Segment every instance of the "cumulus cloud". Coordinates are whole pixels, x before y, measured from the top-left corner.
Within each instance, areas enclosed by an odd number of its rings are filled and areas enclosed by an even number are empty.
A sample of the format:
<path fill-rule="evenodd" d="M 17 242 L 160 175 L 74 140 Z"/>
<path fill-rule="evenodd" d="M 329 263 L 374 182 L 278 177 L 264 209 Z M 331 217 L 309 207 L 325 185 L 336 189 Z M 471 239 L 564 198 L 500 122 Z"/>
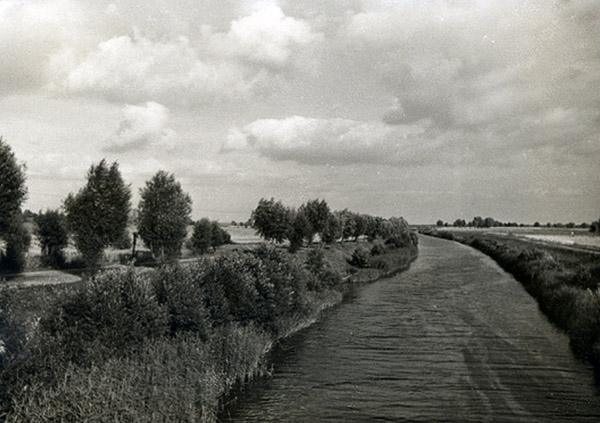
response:
<path fill-rule="evenodd" d="M 103 150 L 107 152 L 120 153 L 130 151 L 142 150 L 152 147 L 158 147 L 162 149 L 170 149 L 174 148 L 176 135 L 175 131 L 167 126 L 169 117 L 169 110 L 162 105 L 154 102 L 148 102 L 142 105 L 128 105 L 123 108 L 124 119 L 120 122 L 119 127 L 113 135 L 107 140 Z"/>
<path fill-rule="evenodd" d="M 210 42 L 213 53 L 246 60 L 259 64 L 277 67 L 281 67 L 289 62 L 294 50 L 311 43 L 321 38 L 321 34 L 314 34 L 309 23 L 304 20 L 286 16 L 278 4 L 271 2 L 264 2 L 256 4 L 251 14 L 232 21 L 228 32 L 211 34 Z"/>
<path fill-rule="evenodd" d="M 392 164 L 400 162 L 408 152 L 418 148 L 424 134 L 430 125 L 430 121 L 421 121 L 408 125 L 390 126 L 380 122 L 365 122 L 343 119 L 321 119 L 293 116 L 283 119 L 259 119 L 241 128 L 232 128 L 222 149 L 223 152 L 238 151 L 257 152 L 262 155 L 277 160 L 290 160 L 311 165 L 365 163 L 385 163 Z"/>
<path fill-rule="evenodd" d="M 260 71 L 253 75 L 247 74 L 246 70 L 235 63 L 215 62 L 207 62 L 199 58 L 198 53 L 191 45 L 189 39 L 183 36 L 166 42 L 156 41 L 135 34 L 116 37 L 100 43 L 97 48 L 71 70 L 65 82 L 65 88 L 75 93 L 100 95 L 111 100 L 130 101 L 142 101 L 146 99 L 160 99 L 168 103 L 192 104 L 247 95 L 262 76 Z"/>
<path fill-rule="evenodd" d="M 52 92 L 64 95 L 94 96 L 113 101 L 132 103 L 150 101 L 187 106 L 248 98 L 252 94 L 267 93 L 282 76 L 294 70 L 305 71 L 307 62 L 313 65 L 317 62 L 308 57 L 301 61 L 300 56 L 314 54 L 313 45 L 321 39 L 307 21 L 286 16 L 278 4 L 270 2 L 259 2 L 248 13 L 231 20 L 225 29 L 211 25 L 210 21 L 192 21 L 199 16 L 177 7 L 167 10 L 153 10 L 153 5 L 146 13 L 161 13 L 163 19 L 155 25 L 139 19 L 127 5 L 119 6 L 85 7 L 78 2 L 53 0 L 48 2 L 33 1 L 24 3 L 3 1 L 0 17 L 0 53 L 4 58 L 0 73 L 0 93 L 44 87 Z"/>

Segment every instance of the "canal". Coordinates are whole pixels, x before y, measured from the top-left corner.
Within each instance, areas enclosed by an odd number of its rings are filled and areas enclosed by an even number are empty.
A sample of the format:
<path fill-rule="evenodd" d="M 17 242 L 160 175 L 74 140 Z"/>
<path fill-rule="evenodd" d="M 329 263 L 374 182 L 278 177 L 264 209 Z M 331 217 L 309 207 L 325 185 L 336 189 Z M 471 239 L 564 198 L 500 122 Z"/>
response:
<path fill-rule="evenodd" d="M 514 278 L 498 267 L 490 258 L 471 248 L 449 241 L 421 236 L 419 257 L 406 272 L 365 286 L 357 290 L 348 301 L 325 314 L 319 322 L 286 342 L 274 355 L 274 373 L 267 383 L 253 387 L 251 394 L 226 416 L 221 416 L 221 421 L 242 422 L 425 422 L 439 421 L 460 422 L 474 421 L 539 422 L 555 421 L 600 422 L 600 399 L 594 384 L 592 367 L 578 362 L 569 350 L 567 337 L 555 329 L 539 311 L 535 302 Z"/>

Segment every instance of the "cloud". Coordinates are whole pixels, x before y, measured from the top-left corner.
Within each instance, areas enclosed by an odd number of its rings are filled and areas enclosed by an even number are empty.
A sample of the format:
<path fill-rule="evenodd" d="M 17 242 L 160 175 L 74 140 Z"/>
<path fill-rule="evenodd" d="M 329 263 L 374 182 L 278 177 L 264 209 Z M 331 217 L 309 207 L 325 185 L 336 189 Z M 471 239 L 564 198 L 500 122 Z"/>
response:
<path fill-rule="evenodd" d="M 310 24 L 304 20 L 292 18 L 285 15 L 280 6 L 272 2 L 263 2 L 255 5 L 254 10 L 251 14 L 232 21 L 228 32 L 211 34 L 210 44 L 214 53 L 228 57 L 236 58 L 267 66 L 282 67 L 288 63 L 295 50 L 320 39 L 322 35 L 313 33 Z"/>
<path fill-rule="evenodd" d="M 76 4 L 55 1 L 39 2 L 25 2 L 5 0 L 0 2 L 0 54 L 2 61 L 0 68 L 0 95 L 35 90 L 45 85 L 52 78 L 51 57 L 60 51 L 64 42 L 69 38 L 70 30 L 77 31 L 81 29 L 80 23 L 81 11 Z"/>
<path fill-rule="evenodd" d="M 310 165 L 368 163 L 382 163 L 393 164 L 403 161 L 406 154 L 417 149 L 431 122 L 422 121 L 407 125 L 390 126 L 380 122 L 364 122 L 337 118 L 331 119 L 321 119 L 293 116 L 283 119 L 259 119 L 241 128 L 232 128 L 222 149 L 223 152 L 239 151 L 255 152 L 275 160 L 290 160 Z"/>
<path fill-rule="evenodd" d="M 186 105 L 246 96 L 262 78 L 260 71 L 253 75 L 247 74 L 246 70 L 234 63 L 216 62 L 207 62 L 200 59 L 197 52 L 186 37 L 182 36 L 175 40 L 164 41 L 153 41 L 139 35 L 115 37 L 103 42 L 70 72 L 65 82 L 65 88 L 73 93 L 97 95 L 111 100 L 136 102 L 152 99 L 159 99 L 163 102 Z"/>
<path fill-rule="evenodd" d="M 119 127 L 116 131 L 106 142 L 103 151 L 114 153 L 121 153 L 131 151 L 144 150 L 150 147 L 157 147 L 163 149 L 173 149 L 175 144 L 176 135 L 175 131 L 167 126 L 169 117 L 169 110 L 162 105 L 154 102 L 148 102 L 142 105 L 128 105 L 123 108 L 124 119 L 120 122 Z"/>

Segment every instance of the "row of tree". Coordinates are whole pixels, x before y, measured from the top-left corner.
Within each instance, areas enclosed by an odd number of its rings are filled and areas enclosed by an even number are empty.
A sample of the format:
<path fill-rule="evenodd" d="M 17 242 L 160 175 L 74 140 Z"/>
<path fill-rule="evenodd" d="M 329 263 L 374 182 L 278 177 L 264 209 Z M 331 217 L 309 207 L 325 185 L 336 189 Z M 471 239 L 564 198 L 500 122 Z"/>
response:
<path fill-rule="evenodd" d="M 570 222 L 565 224 L 561 223 L 551 223 L 541 224 L 540 222 L 536 222 L 532 225 L 513 222 L 506 222 L 498 221 L 493 218 L 489 217 L 484 218 L 480 217 L 474 217 L 472 221 L 467 222 L 463 219 L 457 219 L 451 224 L 442 220 L 436 221 L 436 226 L 441 227 L 443 226 L 483 228 L 500 227 L 523 227 L 530 226 L 537 227 L 560 228 L 581 228 L 586 229 L 591 228 L 597 223 L 595 222 L 591 224 L 586 223 L 582 223 L 578 225 L 574 222 Z M 591 232 L 595 232 L 592 228 Z"/>
<path fill-rule="evenodd" d="M 64 263 L 63 249 L 68 245 L 70 235 L 87 268 L 93 271 L 98 268 L 105 248 L 119 244 L 128 236 L 127 227 L 131 209 L 131 187 L 124 182 L 116 162 L 109 164 L 103 160 L 96 165 L 92 165 L 87 174 L 87 182 L 78 192 L 69 194 L 63 204 L 64 214 L 58 210 L 49 210 L 35 215 L 35 234 L 39 240 L 45 264 L 59 266 Z M 192 200 L 172 174 L 160 170 L 142 187 L 136 217 L 138 234 L 157 260 L 164 263 L 177 257 L 186 238 L 188 224 L 191 220 Z M 0 138 L 0 237 L 5 244 L 0 256 L 1 270 L 6 273 L 20 272 L 25 266 L 25 253 L 29 247 L 31 238 L 24 225 L 21 206 L 26 197 L 25 166 L 18 163 L 9 145 Z M 194 225 L 194 233 L 188 245 L 191 249 L 203 253 L 209 248 L 230 242 L 230 237 L 217 223 L 202 219 Z"/>
<path fill-rule="evenodd" d="M 280 243 L 288 240 L 290 247 L 290 251 L 296 251 L 305 244 L 312 244 L 317 235 L 322 243 L 330 244 L 339 241 L 352 240 L 357 241 L 359 237 L 366 236 L 371 240 L 381 238 L 385 240 L 395 239 L 404 246 L 411 242 L 409 226 L 403 218 L 386 219 L 350 211 L 346 209 L 332 212 L 326 201 L 317 199 L 309 201 L 297 208 L 285 207 L 281 201 L 262 198 L 251 214 L 251 225 L 264 240 Z"/>

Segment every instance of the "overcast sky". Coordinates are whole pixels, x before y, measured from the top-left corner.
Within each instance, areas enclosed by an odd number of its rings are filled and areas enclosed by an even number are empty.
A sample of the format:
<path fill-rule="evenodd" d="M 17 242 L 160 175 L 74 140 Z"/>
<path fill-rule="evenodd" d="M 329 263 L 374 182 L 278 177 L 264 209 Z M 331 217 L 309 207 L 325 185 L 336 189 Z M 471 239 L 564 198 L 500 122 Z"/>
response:
<path fill-rule="evenodd" d="M 384 216 L 404 216 L 412 224 L 488 215 L 509 222 L 588 222 L 600 217 L 600 2 L 596 0 L 504 0 L 500 1 L 348 0 L 243 1 L 235 0 L 104 1 L 58 0 L 30 1 L 0 0 L 0 133 L 27 167 L 29 194 L 25 207 L 34 210 L 59 207 L 66 195 L 84 185 L 86 169 L 103 158 L 118 162 L 125 180 L 132 185 L 135 206 L 143 183 L 161 168 L 173 173 L 193 199 L 194 216 L 223 220 L 246 220 L 261 197 L 274 197 L 293 207 L 313 198 L 325 198 L 333 209 L 346 209 Z"/>

